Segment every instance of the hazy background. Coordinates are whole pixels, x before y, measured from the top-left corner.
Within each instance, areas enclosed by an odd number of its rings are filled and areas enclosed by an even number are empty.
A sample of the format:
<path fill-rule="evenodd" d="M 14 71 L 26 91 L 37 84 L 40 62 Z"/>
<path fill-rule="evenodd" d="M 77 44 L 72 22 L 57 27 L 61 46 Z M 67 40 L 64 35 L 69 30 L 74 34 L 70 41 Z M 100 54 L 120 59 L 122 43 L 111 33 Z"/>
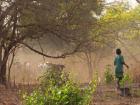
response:
<path fill-rule="evenodd" d="M 70 73 L 76 81 L 84 83 L 87 82 L 89 82 L 89 69 L 87 63 L 87 59 L 84 55 L 83 53 L 77 53 L 64 59 L 55 59 L 45 58 L 31 51 L 26 48 L 19 48 L 17 52 L 15 58 L 14 63 L 11 70 L 11 78 L 17 82 L 15 83 L 35 83 L 38 81 L 38 77 L 42 74 L 45 69 L 45 67 L 41 66 L 45 63 L 61 64 L 65 65 L 65 69 L 64 70 Z M 131 67 L 127 71 L 125 67 L 126 72 L 129 72 L 134 75 L 138 75 L 139 77 L 140 56 L 140 52 L 138 42 L 140 41 L 137 39 L 132 40 L 134 41 L 126 41 L 124 42 L 128 45 L 126 46 L 125 44 L 123 45 L 119 43 L 118 44 L 116 47 L 116 48 L 120 48 L 122 49 L 122 53 L 124 56 L 126 63 Z M 93 51 L 92 56 L 92 61 L 93 67 L 92 67 L 94 75 L 93 75 L 94 77 L 97 72 L 100 80 L 105 80 L 101 78 L 104 76 L 104 73 L 106 65 L 111 65 L 112 69 L 113 73 L 114 72 L 114 68 L 113 63 L 115 55 L 115 48 L 113 48 L 107 47 L 106 49 L 102 49 L 98 50 L 95 54 Z M 52 53 L 57 53 L 55 52 L 54 52 Z"/>

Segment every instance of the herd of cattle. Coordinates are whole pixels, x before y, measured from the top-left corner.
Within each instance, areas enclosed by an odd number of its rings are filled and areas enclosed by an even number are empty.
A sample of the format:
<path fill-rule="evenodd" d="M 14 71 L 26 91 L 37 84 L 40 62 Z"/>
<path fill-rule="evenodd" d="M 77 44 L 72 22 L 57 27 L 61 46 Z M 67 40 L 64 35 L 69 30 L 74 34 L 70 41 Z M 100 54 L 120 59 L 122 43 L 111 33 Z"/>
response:
<path fill-rule="evenodd" d="M 28 82 L 33 83 L 39 82 L 38 81 L 39 76 L 43 75 L 42 74 L 46 69 L 54 67 L 58 70 L 63 70 L 65 66 L 61 64 L 55 64 L 47 62 L 48 63 L 31 64 L 33 63 L 27 62 L 22 63 L 20 62 L 14 62 L 12 67 L 11 74 L 11 80 L 16 82 L 17 83 L 30 83 Z"/>

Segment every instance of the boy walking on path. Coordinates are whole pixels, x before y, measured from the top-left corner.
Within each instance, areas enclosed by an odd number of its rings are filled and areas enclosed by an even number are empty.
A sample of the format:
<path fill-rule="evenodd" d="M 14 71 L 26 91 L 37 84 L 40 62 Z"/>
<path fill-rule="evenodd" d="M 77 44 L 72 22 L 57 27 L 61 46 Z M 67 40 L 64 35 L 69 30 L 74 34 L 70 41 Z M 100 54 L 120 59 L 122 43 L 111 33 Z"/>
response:
<path fill-rule="evenodd" d="M 114 61 L 115 69 L 115 76 L 117 79 L 117 89 L 120 89 L 120 82 L 123 78 L 123 65 L 125 65 L 128 69 L 129 67 L 125 62 L 123 56 L 121 54 L 121 50 L 120 49 L 116 49 L 116 56 Z"/>

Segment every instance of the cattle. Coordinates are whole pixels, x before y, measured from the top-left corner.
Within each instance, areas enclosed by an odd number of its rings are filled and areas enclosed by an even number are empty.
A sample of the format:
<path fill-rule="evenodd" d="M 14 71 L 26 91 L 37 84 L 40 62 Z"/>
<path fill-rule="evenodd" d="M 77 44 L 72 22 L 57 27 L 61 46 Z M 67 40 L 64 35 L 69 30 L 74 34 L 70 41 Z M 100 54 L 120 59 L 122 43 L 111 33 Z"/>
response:
<path fill-rule="evenodd" d="M 41 63 L 36 66 L 39 68 L 44 69 L 48 69 L 54 67 L 57 69 L 62 70 L 63 70 L 65 66 L 61 64 L 56 64 L 50 63 L 46 62 L 48 63 Z"/>

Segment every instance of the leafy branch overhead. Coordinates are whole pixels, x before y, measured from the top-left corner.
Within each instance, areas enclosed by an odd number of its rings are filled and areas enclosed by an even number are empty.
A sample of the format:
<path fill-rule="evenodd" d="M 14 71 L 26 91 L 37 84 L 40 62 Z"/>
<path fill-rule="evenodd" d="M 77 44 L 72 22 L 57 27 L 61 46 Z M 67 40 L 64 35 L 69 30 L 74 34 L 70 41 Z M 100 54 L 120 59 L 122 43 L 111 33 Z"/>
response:
<path fill-rule="evenodd" d="M 107 8 L 105 15 L 104 15 L 99 19 L 98 23 L 100 27 L 100 30 L 97 32 L 100 34 L 107 34 L 105 35 L 112 34 L 116 34 L 116 37 L 113 38 L 118 38 L 118 34 L 119 35 L 120 35 L 119 37 L 122 38 L 123 37 L 131 39 L 137 36 L 138 35 L 134 33 L 139 33 L 139 29 L 140 29 L 139 25 L 140 21 L 139 14 L 140 16 L 140 8 L 138 7 L 137 7 L 134 9 L 129 10 L 124 4 L 119 5 L 108 7 L 110 8 Z M 97 30 L 96 28 L 95 30 Z"/>
<path fill-rule="evenodd" d="M 23 45 L 28 48 L 34 52 L 47 57 L 54 58 L 63 58 L 75 53 L 76 52 L 82 51 L 88 46 L 91 41 L 91 35 L 90 31 L 96 23 L 97 19 L 93 17 L 92 11 L 98 14 L 100 14 L 102 10 L 102 5 L 103 1 L 97 0 L 63 0 L 65 1 L 59 0 L 1 0 L 0 3 L 0 83 L 5 83 L 6 81 L 6 65 L 10 55 L 15 51 L 14 49 L 22 45 L 23 47 Z M 32 42 L 36 42 L 36 47 L 38 43 L 39 40 L 39 45 L 41 50 L 38 50 L 40 49 L 33 46 L 32 47 Z M 44 46 L 49 46 L 49 49 L 45 50 Z M 52 48 L 53 50 L 53 54 L 49 52 Z"/>
<path fill-rule="evenodd" d="M 35 0 L 11 0 L 7 1 L 1 1 L 1 12 L 0 16 L 1 30 L 1 41 L 4 43 L 3 46 L 4 47 L 15 44 L 26 41 L 30 39 L 40 39 L 42 36 L 48 45 L 47 40 L 53 37 L 53 40 L 57 42 L 58 43 L 63 42 L 69 46 L 71 46 L 69 48 L 73 47 L 73 45 L 77 47 L 80 41 L 80 43 L 86 40 L 89 40 L 89 32 L 94 24 L 96 20 L 92 15 L 91 11 L 96 11 L 94 12 L 100 13 L 102 9 L 101 3 L 99 0 L 95 1 L 91 0 L 83 1 L 85 0 L 79 0 L 75 1 L 75 0 L 68 1 L 64 1 L 56 0 L 58 1 L 46 0 L 39 0 L 41 1 Z M 57 39 L 59 40 L 54 40 Z"/>

